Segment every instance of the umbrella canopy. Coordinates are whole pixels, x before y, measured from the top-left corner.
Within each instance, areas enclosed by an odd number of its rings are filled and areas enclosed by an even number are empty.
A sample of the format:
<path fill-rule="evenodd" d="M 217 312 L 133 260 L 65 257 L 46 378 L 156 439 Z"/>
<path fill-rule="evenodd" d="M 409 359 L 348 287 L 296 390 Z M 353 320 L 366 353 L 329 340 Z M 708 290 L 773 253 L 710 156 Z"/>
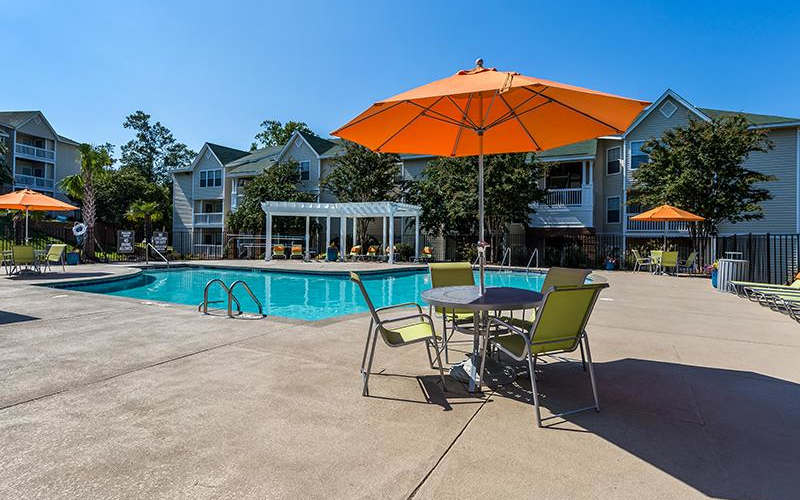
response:
<path fill-rule="evenodd" d="M 485 255 L 484 222 L 483 154 L 541 151 L 609 134 L 621 134 L 649 103 L 617 96 L 579 87 L 484 67 L 482 59 L 478 59 L 474 68 L 377 102 L 331 134 L 363 145 L 378 152 L 426 154 L 438 156 L 478 156 L 479 251 L 481 293 L 485 290 L 484 279 Z"/>
<path fill-rule="evenodd" d="M 685 222 L 697 222 L 705 220 L 705 218 L 670 205 L 665 204 L 632 217 L 631 220 L 642 221 Z"/>
<path fill-rule="evenodd" d="M 29 189 L 22 190 L 0 195 L 0 209 L 24 210 L 26 218 L 25 235 L 26 243 L 28 240 L 28 211 L 67 211 L 76 210 L 79 208 L 64 202 Z"/>

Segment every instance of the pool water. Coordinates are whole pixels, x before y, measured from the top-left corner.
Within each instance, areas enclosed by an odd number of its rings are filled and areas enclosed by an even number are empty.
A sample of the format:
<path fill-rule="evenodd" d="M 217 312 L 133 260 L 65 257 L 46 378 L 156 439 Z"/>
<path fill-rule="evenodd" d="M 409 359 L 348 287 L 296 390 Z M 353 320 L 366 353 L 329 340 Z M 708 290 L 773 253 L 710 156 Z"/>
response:
<path fill-rule="evenodd" d="M 97 283 L 58 285 L 57 288 L 196 306 L 202 302 L 204 287 L 209 280 L 219 278 L 228 285 L 237 280 L 244 280 L 263 304 L 264 313 L 268 315 L 311 320 L 318 320 L 369 311 L 357 286 L 344 274 L 321 274 L 250 270 L 238 270 L 203 267 L 184 267 L 169 269 L 151 269 L 131 278 Z M 376 308 L 406 302 L 415 302 L 425 305 L 420 298 L 421 292 L 431 287 L 428 271 L 411 271 L 362 274 L 362 280 Z M 545 275 L 537 273 L 488 271 L 486 275 L 487 286 L 509 286 L 539 291 Z M 257 307 L 244 289 L 236 287 L 235 294 L 245 312 L 257 313 Z M 226 297 L 220 286 L 212 286 L 208 300 L 221 300 Z M 225 302 L 209 307 L 227 307 Z"/>

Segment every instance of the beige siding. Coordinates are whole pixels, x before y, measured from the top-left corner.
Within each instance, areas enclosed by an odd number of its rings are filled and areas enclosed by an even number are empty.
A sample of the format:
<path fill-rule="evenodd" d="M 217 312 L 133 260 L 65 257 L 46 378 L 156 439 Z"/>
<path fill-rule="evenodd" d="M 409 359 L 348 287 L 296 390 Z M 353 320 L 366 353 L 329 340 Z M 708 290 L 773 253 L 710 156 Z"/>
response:
<path fill-rule="evenodd" d="M 606 155 L 609 148 L 622 146 L 622 141 L 618 140 L 599 140 L 597 144 L 597 149 L 593 181 L 594 185 L 593 198 L 594 204 L 593 208 L 594 224 L 597 233 L 621 233 L 622 229 L 622 224 L 606 224 L 606 198 L 610 196 L 622 196 L 622 172 L 617 174 L 607 175 Z"/>
<path fill-rule="evenodd" d="M 191 194 L 193 175 L 190 171 L 186 173 L 173 173 L 173 232 L 190 230 L 192 226 L 192 217 L 193 215 Z"/>
<path fill-rule="evenodd" d="M 774 145 L 774 149 L 766 153 L 754 153 L 744 163 L 744 167 L 776 177 L 775 181 L 764 183 L 760 186 L 770 190 L 773 199 L 767 201 L 762 204 L 764 215 L 763 219 L 733 224 L 729 223 L 721 225 L 720 230 L 721 234 L 730 233 L 792 233 L 796 232 L 797 214 L 797 200 L 796 196 L 797 176 L 797 129 L 771 129 L 769 136 Z"/>

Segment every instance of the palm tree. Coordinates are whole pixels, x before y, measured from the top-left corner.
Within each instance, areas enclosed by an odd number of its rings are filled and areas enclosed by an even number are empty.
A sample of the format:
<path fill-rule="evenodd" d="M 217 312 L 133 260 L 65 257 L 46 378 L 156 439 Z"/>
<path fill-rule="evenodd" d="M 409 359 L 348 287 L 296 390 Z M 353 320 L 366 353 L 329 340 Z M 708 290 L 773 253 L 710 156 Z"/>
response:
<path fill-rule="evenodd" d="M 12 177 L 10 168 L 9 168 L 7 159 L 8 157 L 8 146 L 5 139 L 0 138 L 0 185 L 8 184 L 12 184 Z"/>
<path fill-rule="evenodd" d="M 94 186 L 94 179 L 105 172 L 105 168 L 113 163 L 111 156 L 113 146 L 109 144 L 98 146 L 82 143 L 78 148 L 81 155 L 81 169 L 80 173 L 63 178 L 58 185 L 70 198 L 80 200 L 82 204 L 82 215 L 83 221 L 87 228 L 84 247 L 85 253 L 90 258 L 94 258 L 94 229 L 96 221 L 96 200 Z"/>
<path fill-rule="evenodd" d="M 139 200 L 130 205 L 125 215 L 127 219 L 136 222 L 144 222 L 145 238 L 148 244 L 150 241 L 150 227 L 152 222 L 158 222 L 163 219 L 163 214 L 159 205 L 157 202 L 147 202 Z"/>

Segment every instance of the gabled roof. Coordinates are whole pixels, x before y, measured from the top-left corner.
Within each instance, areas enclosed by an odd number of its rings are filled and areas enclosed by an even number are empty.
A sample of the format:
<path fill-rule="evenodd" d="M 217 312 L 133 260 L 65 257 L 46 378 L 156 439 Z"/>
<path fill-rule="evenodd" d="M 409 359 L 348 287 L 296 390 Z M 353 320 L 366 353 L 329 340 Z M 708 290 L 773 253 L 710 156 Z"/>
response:
<path fill-rule="evenodd" d="M 79 142 L 75 141 L 64 136 L 58 135 L 58 140 L 75 146 L 79 146 L 80 144 Z"/>
<path fill-rule="evenodd" d="M 13 128 L 17 128 L 25 123 L 41 112 L 37 111 L 2 111 L 0 114 L 0 123 L 7 125 Z"/>
<path fill-rule="evenodd" d="M 800 122 L 800 118 L 794 118 L 770 115 L 757 114 L 733 111 L 719 110 L 707 108 L 697 108 L 702 112 L 711 118 L 716 118 L 726 116 L 743 115 L 753 126 L 769 126 L 785 124 L 795 124 Z"/>
<path fill-rule="evenodd" d="M 223 165 L 248 155 L 249 153 L 245 151 L 216 144 L 211 143 L 207 143 L 208 146 Z"/>
<path fill-rule="evenodd" d="M 227 170 L 226 175 L 234 176 L 247 175 L 254 175 L 259 173 L 275 164 L 285 146 L 274 146 L 255 150 L 244 156 L 225 164 Z"/>
<path fill-rule="evenodd" d="M 338 144 L 332 140 L 324 139 L 315 135 L 306 132 L 298 131 L 299 135 L 301 135 L 313 150 L 320 156 L 327 152 Z"/>

